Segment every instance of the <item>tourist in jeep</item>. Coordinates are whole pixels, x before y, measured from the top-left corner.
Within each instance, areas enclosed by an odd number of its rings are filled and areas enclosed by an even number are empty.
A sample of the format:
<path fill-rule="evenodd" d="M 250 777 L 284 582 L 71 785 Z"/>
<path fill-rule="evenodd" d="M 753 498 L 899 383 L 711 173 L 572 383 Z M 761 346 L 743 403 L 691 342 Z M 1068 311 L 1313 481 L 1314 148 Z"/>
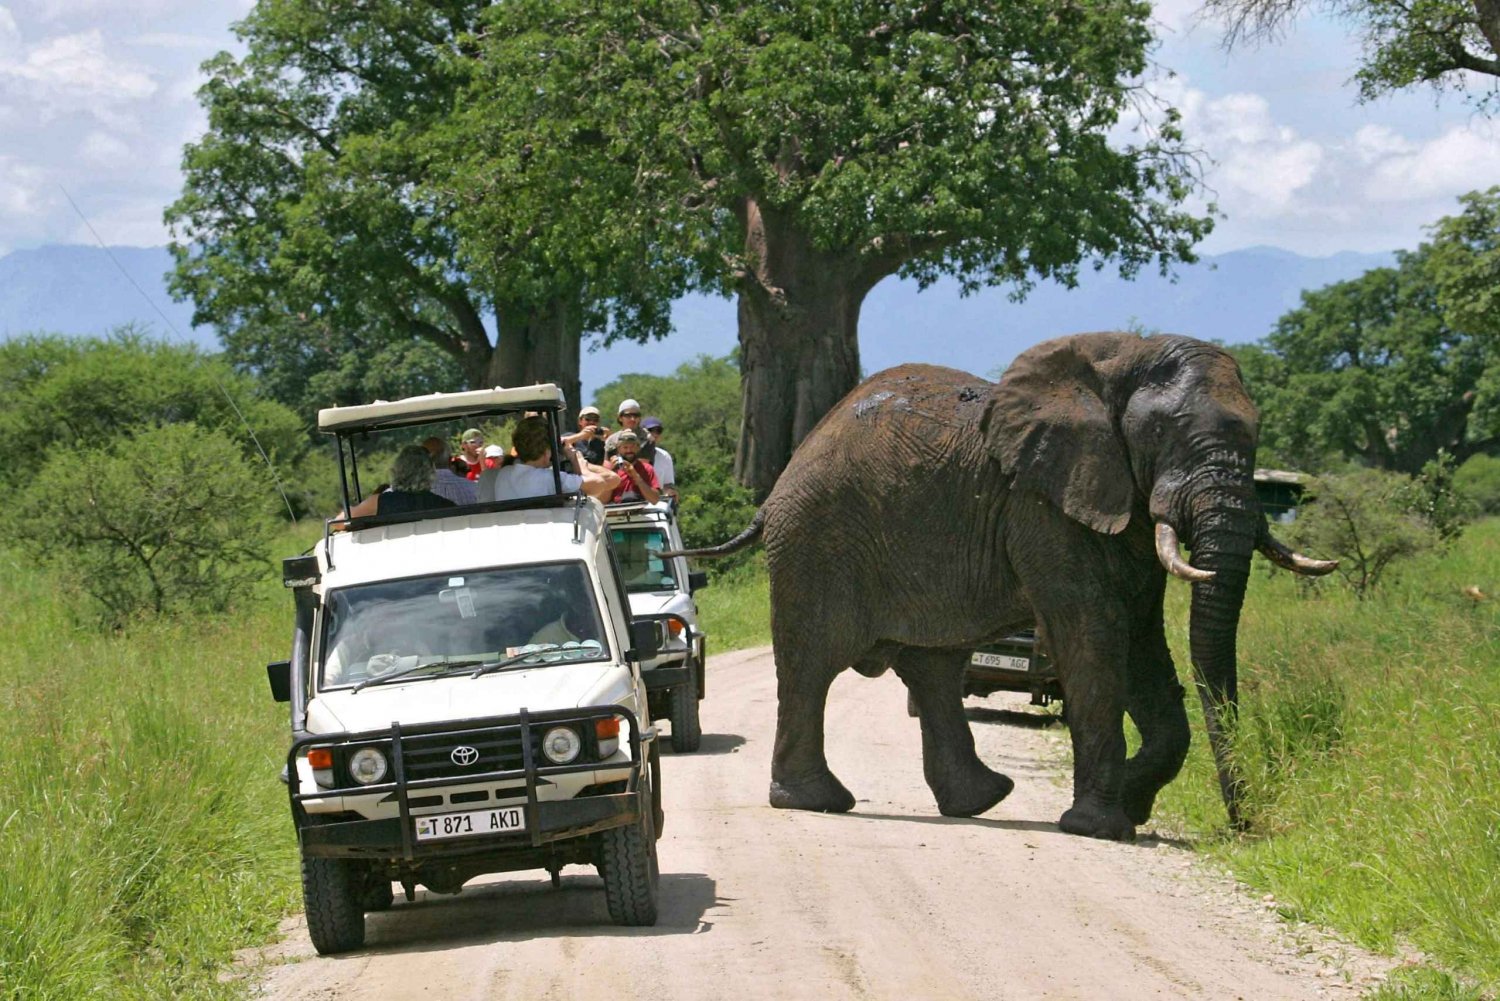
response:
<path fill-rule="evenodd" d="M 626 429 L 616 433 L 617 451 L 613 460 L 613 468 L 621 479 L 610 499 L 611 503 L 638 501 L 654 503 L 660 499 L 661 484 L 651 464 L 639 456 L 640 442 L 635 430 Z"/>
<path fill-rule="evenodd" d="M 399 451 L 391 467 L 389 488 L 378 489 L 353 506 L 347 516 L 351 518 L 407 513 L 423 510 L 455 506 L 454 502 L 430 490 L 432 475 L 432 459 L 427 449 L 420 445 L 409 445 Z"/>
<path fill-rule="evenodd" d="M 516 451 L 516 460 L 497 471 L 494 481 L 494 496 L 479 499 L 502 501 L 553 494 L 556 490 L 551 463 L 553 442 L 547 419 L 540 417 L 529 417 L 520 421 L 512 435 L 512 444 Z M 590 463 L 572 447 L 570 457 L 574 465 L 582 473 L 560 472 L 563 493 L 579 491 L 603 501 L 608 499 L 620 483 L 620 477 L 609 469 Z"/>

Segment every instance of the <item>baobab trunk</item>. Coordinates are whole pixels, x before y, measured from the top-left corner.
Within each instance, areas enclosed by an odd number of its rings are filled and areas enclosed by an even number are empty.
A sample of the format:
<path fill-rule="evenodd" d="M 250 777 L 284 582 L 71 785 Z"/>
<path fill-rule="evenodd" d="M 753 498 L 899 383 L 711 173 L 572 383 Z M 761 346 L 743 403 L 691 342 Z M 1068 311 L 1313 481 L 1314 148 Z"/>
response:
<path fill-rule="evenodd" d="M 571 417 L 581 405 L 580 359 L 581 311 L 575 303 L 554 299 L 540 307 L 503 307 L 497 310 L 498 337 L 487 375 L 487 385 L 511 387 L 542 383 L 555 383 L 562 388 L 570 409 L 570 418 L 563 423 L 566 428 L 572 429 Z"/>
<path fill-rule="evenodd" d="M 746 208 L 747 255 L 752 265 L 740 282 L 738 314 L 743 414 L 735 471 L 739 480 L 752 489 L 758 501 L 767 495 L 799 442 L 860 379 L 857 327 L 861 303 L 875 282 L 862 274 L 857 256 L 849 251 L 821 252 L 788 219 L 752 202 Z"/>

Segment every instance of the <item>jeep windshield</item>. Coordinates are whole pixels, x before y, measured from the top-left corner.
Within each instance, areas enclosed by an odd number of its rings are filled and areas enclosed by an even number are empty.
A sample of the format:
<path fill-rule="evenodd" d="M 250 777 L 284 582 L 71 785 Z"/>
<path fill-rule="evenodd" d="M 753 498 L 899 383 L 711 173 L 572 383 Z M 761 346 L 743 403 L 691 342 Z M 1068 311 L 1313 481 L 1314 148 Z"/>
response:
<path fill-rule="evenodd" d="M 617 527 L 611 529 L 611 539 L 627 590 L 632 593 L 671 590 L 679 588 L 671 564 L 653 554 L 670 548 L 664 530 L 648 525 L 637 527 Z"/>
<path fill-rule="evenodd" d="M 566 563 L 460 572 L 364 584 L 336 589 L 326 596 L 319 688 L 364 687 L 401 680 L 418 682 L 461 672 L 478 677 L 478 668 L 527 667 L 607 658 L 601 619 L 583 563 Z"/>

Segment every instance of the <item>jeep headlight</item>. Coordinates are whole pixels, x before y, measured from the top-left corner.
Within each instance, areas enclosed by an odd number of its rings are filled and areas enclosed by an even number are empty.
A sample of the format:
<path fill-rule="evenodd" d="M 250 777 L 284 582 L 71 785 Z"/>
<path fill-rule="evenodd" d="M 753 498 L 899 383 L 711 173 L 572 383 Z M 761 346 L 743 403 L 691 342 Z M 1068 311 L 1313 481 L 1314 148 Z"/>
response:
<path fill-rule="evenodd" d="M 547 730 L 542 739 L 542 751 L 546 758 L 554 764 L 563 765 L 571 763 L 578 758 L 582 747 L 582 742 L 577 732 L 570 727 L 560 726 Z"/>
<path fill-rule="evenodd" d="M 364 747 L 355 752 L 349 759 L 348 770 L 354 781 L 362 785 L 371 785 L 379 782 L 387 775 L 388 765 L 386 757 L 380 750 L 372 747 Z"/>

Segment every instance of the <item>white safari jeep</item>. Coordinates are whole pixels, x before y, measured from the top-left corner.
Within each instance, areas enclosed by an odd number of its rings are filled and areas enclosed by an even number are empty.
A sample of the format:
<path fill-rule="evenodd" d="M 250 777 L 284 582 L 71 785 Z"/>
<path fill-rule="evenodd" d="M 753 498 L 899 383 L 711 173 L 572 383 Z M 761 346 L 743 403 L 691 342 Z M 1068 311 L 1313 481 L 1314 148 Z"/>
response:
<path fill-rule="evenodd" d="M 579 494 L 563 494 L 556 495 L 332 522 L 312 554 L 285 560 L 285 585 L 293 591 L 296 613 L 291 660 L 269 665 L 273 693 L 291 706 L 292 743 L 287 757 L 291 810 L 300 846 L 309 937 L 320 954 L 359 948 L 365 938 L 365 912 L 391 906 L 395 881 L 411 900 L 417 885 L 452 894 L 478 874 L 537 868 L 549 871 L 555 885 L 565 864 L 597 865 L 612 920 L 625 925 L 654 925 L 657 915 L 657 841 L 661 828 L 659 757 L 640 665 L 655 655 L 658 622 L 633 623 L 602 505 Z M 417 425 L 461 421 L 463 426 L 535 410 L 547 416 L 556 438 L 563 397 L 557 386 L 538 386 L 423 397 L 320 412 L 319 428 L 336 436 L 347 511 L 361 491 L 352 440 L 374 432 L 394 432 L 398 444 L 420 440 Z"/>
<path fill-rule="evenodd" d="M 699 627 L 693 593 L 708 585 L 706 573 L 688 571 L 686 557 L 660 558 L 659 551 L 684 549 L 672 507 L 667 503 L 645 504 L 640 502 L 609 505 L 607 511 L 611 539 L 636 621 L 655 620 L 658 624 L 658 653 L 643 664 L 643 673 L 648 693 L 651 720 L 669 719 L 671 745 L 676 752 L 696 751 L 701 743 L 700 701 L 706 695 L 706 637 Z"/>

